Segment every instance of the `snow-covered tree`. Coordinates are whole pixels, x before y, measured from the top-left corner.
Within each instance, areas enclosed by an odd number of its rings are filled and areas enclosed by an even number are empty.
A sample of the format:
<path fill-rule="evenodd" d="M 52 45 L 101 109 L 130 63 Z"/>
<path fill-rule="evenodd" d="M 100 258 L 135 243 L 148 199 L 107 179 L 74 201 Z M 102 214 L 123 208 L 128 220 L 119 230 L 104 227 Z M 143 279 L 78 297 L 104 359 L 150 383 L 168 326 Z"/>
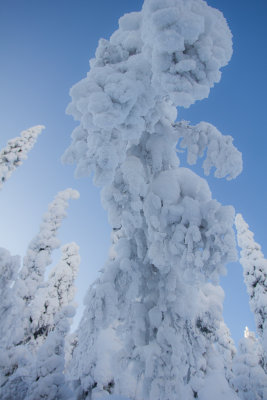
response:
<path fill-rule="evenodd" d="M 62 259 L 58 266 L 58 271 L 54 269 L 51 276 L 51 282 L 45 282 L 45 271 L 52 261 L 51 256 L 53 250 L 59 247 L 60 243 L 57 237 L 57 233 L 66 214 L 66 209 L 68 205 L 68 200 L 78 198 L 79 193 L 71 188 L 58 193 L 54 200 L 49 206 L 48 211 L 44 216 L 38 235 L 31 241 L 24 259 L 23 266 L 16 279 L 10 295 L 12 299 L 12 312 L 7 313 L 3 326 L 9 330 L 4 334 L 5 340 L 1 341 L 1 350 L 0 367 L 2 399 L 6 400 L 15 398 L 19 400 L 25 399 L 29 386 L 31 386 L 34 373 L 33 365 L 37 349 L 46 339 L 49 332 L 54 330 L 56 315 L 60 315 L 60 311 L 72 301 L 74 293 L 72 285 L 76 275 L 79 262 L 78 247 L 73 243 L 62 247 Z"/>
<path fill-rule="evenodd" d="M 71 89 L 72 101 L 67 110 L 81 123 L 72 134 L 73 142 L 64 155 L 65 162 L 77 162 L 76 175 L 89 175 L 93 171 L 96 184 L 103 186 L 102 197 L 114 234 L 110 256 L 99 278 L 89 290 L 86 301 L 86 309 L 78 330 L 78 343 L 74 351 L 70 374 L 77 398 L 94 400 L 110 393 L 125 395 L 135 400 L 220 399 L 237 399 L 230 382 L 230 367 L 225 360 L 232 357 L 231 346 L 227 332 L 223 327 L 222 309 L 223 291 L 218 285 L 219 275 L 224 272 L 224 264 L 236 258 L 234 234 L 232 228 L 235 213 L 232 207 L 224 207 L 212 198 L 207 182 L 188 169 L 181 167 L 176 152 L 177 142 L 183 137 L 181 145 L 188 148 L 188 160 L 191 165 L 207 149 L 204 170 L 208 174 L 212 168 L 216 169 L 215 176 L 233 179 L 242 169 L 241 154 L 235 149 L 229 136 L 225 137 L 212 125 L 203 123 L 193 127 L 184 122 L 175 123 L 178 106 L 188 107 L 196 101 L 207 97 L 212 86 L 220 80 L 220 68 L 228 63 L 232 53 L 231 33 L 222 14 L 201 0 L 145 0 L 142 11 L 124 15 L 119 21 L 119 29 L 107 40 L 100 40 L 95 58 L 90 63 L 91 69 L 85 78 Z M 219 339 L 223 331 L 225 338 Z"/>
<path fill-rule="evenodd" d="M 234 360 L 233 366 L 234 374 L 234 383 L 240 399 L 245 400 L 263 400 L 267 398 L 267 376 L 262 367 L 262 348 L 254 333 L 249 331 L 247 326 L 244 333 L 244 337 L 239 344 L 239 350 Z"/>
<path fill-rule="evenodd" d="M 16 285 L 16 289 L 26 305 L 33 299 L 37 288 L 44 284 L 44 276 L 46 267 L 52 263 L 51 255 L 54 250 L 59 247 L 60 243 L 57 234 L 63 220 L 66 216 L 66 207 L 67 209 L 69 199 L 76 199 L 80 196 L 77 191 L 72 189 L 67 189 L 58 193 L 53 201 L 49 206 L 47 212 L 44 216 L 39 232 L 33 239 L 29 245 L 23 263 L 23 267 L 20 273 L 20 278 Z"/>
<path fill-rule="evenodd" d="M 254 234 L 249 230 L 249 226 L 244 220 L 241 214 L 237 214 L 235 222 L 237 233 L 238 244 L 241 249 L 241 253 L 240 262 L 243 267 L 243 271 L 244 279 L 250 299 L 250 305 L 251 309 L 254 314 L 256 323 L 257 331 L 260 337 L 260 340 L 264 350 L 264 367 L 267 374 L 267 262 L 261 250 L 261 246 L 254 241 Z"/>
<path fill-rule="evenodd" d="M 35 143 L 39 134 L 41 133 L 45 126 L 38 125 L 24 131 L 22 131 L 20 136 L 13 139 L 9 140 L 6 147 L 0 151 L 0 190 L 3 184 L 10 176 L 17 167 L 21 165 L 23 161 L 27 158 L 27 153 L 31 150 Z"/>

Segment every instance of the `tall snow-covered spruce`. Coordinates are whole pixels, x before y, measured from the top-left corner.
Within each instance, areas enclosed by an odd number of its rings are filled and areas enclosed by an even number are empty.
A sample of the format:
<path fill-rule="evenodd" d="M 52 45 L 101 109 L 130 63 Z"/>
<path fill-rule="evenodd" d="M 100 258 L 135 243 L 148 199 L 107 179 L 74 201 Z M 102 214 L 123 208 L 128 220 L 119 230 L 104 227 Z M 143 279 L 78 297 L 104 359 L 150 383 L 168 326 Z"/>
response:
<path fill-rule="evenodd" d="M 51 264 L 52 260 L 51 256 L 53 251 L 60 246 L 60 242 L 57 236 L 58 231 L 66 215 L 66 209 L 68 206 L 68 201 L 71 199 L 76 199 L 79 197 L 79 193 L 75 190 L 71 189 L 67 189 L 58 193 L 51 204 L 50 204 L 41 224 L 39 232 L 33 239 L 29 245 L 23 263 L 23 267 L 20 273 L 20 279 L 17 284 L 16 289 L 22 299 L 25 301 L 26 305 L 34 298 L 37 288 L 41 286 L 44 281 L 46 268 Z"/>
<path fill-rule="evenodd" d="M 267 375 L 267 262 L 261 250 L 261 246 L 254 241 L 254 234 L 249 230 L 249 226 L 244 220 L 241 214 L 236 215 L 235 223 L 237 231 L 238 244 L 241 249 L 241 253 L 240 262 L 243 267 L 243 271 L 244 279 L 250 299 L 250 306 L 253 313 L 254 313 L 257 331 L 259 335 L 261 344 L 263 348 L 264 354 L 263 365 Z"/>
<path fill-rule="evenodd" d="M 188 163 L 192 164 L 207 151 L 203 167 L 206 174 L 215 167 L 215 176 L 231 179 L 237 176 L 242 168 L 242 158 L 229 136 L 224 136 L 212 125 L 203 122 L 194 127 L 182 121 L 176 122 L 178 106 L 188 107 L 196 101 L 208 96 L 211 87 L 220 80 L 220 68 L 227 64 L 232 54 L 231 33 L 222 14 L 201 0 L 145 0 L 141 11 L 127 14 L 119 20 L 119 29 L 107 40 L 101 39 L 87 76 L 71 89 L 72 101 L 67 110 L 81 123 L 73 132 L 71 145 L 64 155 L 64 161 L 77 163 L 76 175 L 94 175 L 95 183 L 103 187 L 102 198 L 113 230 L 112 249 L 110 256 L 99 278 L 89 289 L 86 300 L 86 307 L 78 332 L 78 344 L 75 349 L 69 373 L 77 399 L 96 399 L 111 393 L 127 396 L 133 400 L 224 399 L 232 400 L 238 398 L 230 383 L 231 371 L 232 343 L 222 318 L 223 291 L 218 284 L 219 277 L 224 271 L 226 263 L 236 258 L 233 228 L 234 208 L 222 206 L 212 198 L 207 182 L 189 169 L 181 166 L 176 153 L 177 142 L 182 140 L 181 146 L 188 149 Z"/>
<path fill-rule="evenodd" d="M 17 167 L 21 165 L 23 161 L 27 158 L 27 153 L 31 150 L 35 143 L 39 134 L 41 133 L 44 128 L 41 124 L 24 131 L 22 131 L 20 136 L 13 139 L 9 140 L 6 147 L 0 151 L 0 190 L 2 187 L 3 183 L 7 180 Z"/>

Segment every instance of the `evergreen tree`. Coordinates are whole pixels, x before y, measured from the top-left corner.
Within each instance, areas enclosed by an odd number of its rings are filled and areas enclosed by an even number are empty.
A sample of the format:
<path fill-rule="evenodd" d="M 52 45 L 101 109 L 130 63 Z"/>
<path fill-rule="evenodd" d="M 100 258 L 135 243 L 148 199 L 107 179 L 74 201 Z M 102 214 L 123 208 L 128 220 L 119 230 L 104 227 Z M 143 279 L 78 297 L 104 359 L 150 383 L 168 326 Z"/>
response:
<path fill-rule="evenodd" d="M 250 299 L 250 305 L 251 309 L 254 314 L 256 323 L 257 331 L 260 337 L 261 344 L 264 351 L 264 369 L 267 374 L 267 262 L 261 250 L 261 246 L 254 241 L 254 234 L 249 230 L 249 226 L 244 220 L 241 214 L 237 214 L 235 222 L 237 231 L 238 244 L 241 249 L 241 253 L 240 262 L 243 267 L 243 271 L 244 279 Z"/>
<path fill-rule="evenodd" d="M 106 265 L 99 278 L 89 290 L 86 301 L 86 309 L 78 330 L 78 343 L 74 351 L 70 371 L 77 399 L 96 399 L 102 395 L 112 393 L 124 395 L 136 400 L 219 399 L 237 399 L 230 382 L 231 366 L 227 365 L 226 358 L 232 356 L 227 330 L 223 329 L 222 308 L 223 292 L 217 283 L 226 263 L 236 258 L 233 224 L 234 212 L 233 207 L 224 207 L 212 198 L 207 182 L 186 168 L 182 168 L 176 153 L 177 141 L 183 138 L 182 146 L 188 148 L 189 163 L 193 163 L 208 148 L 204 168 L 206 174 L 215 166 L 217 177 L 235 178 L 242 169 L 241 154 L 235 149 L 229 136 L 225 137 L 209 124 L 203 123 L 193 127 L 185 123 L 175 123 L 177 106 L 188 106 L 208 96 L 211 87 L 220 80 L 220 68 L 228 63 L 232 53 L 231 33 L 221 13 L 200 0 L 145 0 L 142 11 L 125 15 L 119 21 L 119 28 L 108 40 L 100 40 L 95 59 L 90 61 L 91 69 L 85 78 L 71 89 L 72 101 L 67 110 L 81 123 L 72 134 L 73 142 L 64 155 L 65 162 L 77 162 L 76 175 L 88 175 L 93 171 L 96 184 L 103 186 L 102 201 L 108 212 L 113 231 L 113 247 Z M 225 338 L 219 338 L 223 331 Z"/>
<path fill-rule="evenodd" d="M 53 201 L 49 206 L 47 212 L 44 216 L 39 232 L 33 239 L 29 245 L 23 261 L 23 267 L 20 273 L 20 278 L 16 285 L 16 289 L 27 306 L 35 295 L 37 288 L 44 284 L 44 276 L 46 267 L 52 263 L 51 255 L 54 249 L 58 248 L 60 244 L 57 234 L 63 220 L 66 216 L 66 207 L 67 209 L 69 199 L 77 199 L 79 196 L 78 192 L 72 189 L 67 189 L 58 193 Z"/>
<path fill-rule="evenodd" d="M 46 287 L 39 289 L 35 298 L 31 306 L 33 323 L 35 327 L 35 339 L 38 344 L 38 349 L 32 369 L 33 378 L 32 383 L 28 390 L 27 400 L 34 400 L 38 398 L 64 400 L 70 398 L 72 395 L 65 378 L 65 346 L 66 336 L 69 330 L 71 319 L 75 313 L 75 309 L 73 305 L 73 301 L 75 293 L 74 286 L 74 281 L 77 275 L 80 261 L 79 252 L 79 247 L 74 243 L 70 243 L 62 247 L 62 256 L 60 262 L 54 267 L 49 276 Z M 44 311 L 40 315 L 40 310 Z M 40 335 L 36 334 L 39 331 Z"/>
<path fill-rule="evenodd" d="M 0 155 L 0 190 L 3 184 L 10 176 L 17 167 L 21 165 L 23 161 L 27 158 L 27 153 L 31 150 L 34 145 L 36 141 L 38 136 L 44 128 L 44 126 L 36 126 L 21 132 L 21 136 L 13 139 L 9 140 L 7 146 L 1 150 Z"/>
<path fill-rule="evenodd" d="M 72 189 L 67 189 L 58 193 L 52 203 L 50 204 L 41 224 L 39 232 L 33 239 L 29 245 L 27 251 L 19 277 L 15 284 L 14 289 L 17 294 L 24 302 L 22 313 L 22 319 L 21 323 L 24 329 L 22 342 L 35 346 L 39 343 L 36 339 L 47 335 L 47 327 L 43 326 L 39 327 L 38 324 L 47 310 L 46 302 L 49 295 L 47 291 L 45 280 L 45 272 L 47 267 L 51 264 L 52 260 L 51 256 L 53 251 L 59 247 L 60 243 L 57 234 L 63 220 L 66 216 L 66 209 L 68 206 L 68 200 L 73 199 L 77 199 L 79 196 L 78 192 Z M 63 249 L 63 257 L 66 257 L 67 248 Z M 60 270 L 63 267 L 59 265 Z"/>
<path fill-rule="evenodd" d="M 12 312 L 8 313 L 4 327 L 9 327 L 9 333 L 5 332 L 5 339 L 1 344 L 2 356 L 0 360 L 2 399 L 9 400 L 15 398 L 19 400 L 25 399 L 35 373 L 33 366 L 37 349 L 47 338 L 49 331 L 53 331 L 55 325 L 54 318 L 67 303 L 72 300 L 74 293 L 72 285 L 77 272 L 79 257 L 77 253 L 78 249 L 75 244 L 66 245 L 62 250 L 63 257 L 58 272 L 53 271 L 51 286 L 44 281 L 46 268 L 52 261 L 51 257 L 52 251 L 58 247 L 60 243 L 57 237 L 58 230 L 66 214 L 69 199 L 78 197 L 78 191 L 68 189 L 58 193 L 54 200 L 49 206 L 48 211 L 44 216 L 38 235 L 31 241 L 24 259 L 23 266 L 12 288 L 11 294 L 14 305 Z M 67 276 L 63 278 L 63 273 L 67 271 Z M 67 293 L 63 296 L 62 291 L 67 290 Z M 49 295 L 53 296 L 48 300 Z"/>
<path fill-rule="evenodd" d="M 243 400 L 263 400 L 267 398 L 267 377 L 261 365 L 262 363 L 262 350 L 261 345 L 255 337 L 254 333 L 249 331 L 247 326 L 244 333 L 244 337 L 239 344 L 239 350 L 234 360 L 233 366 L 235 378 L 234 379 L 234 383 L 239 395 L 239 398 Z"/>

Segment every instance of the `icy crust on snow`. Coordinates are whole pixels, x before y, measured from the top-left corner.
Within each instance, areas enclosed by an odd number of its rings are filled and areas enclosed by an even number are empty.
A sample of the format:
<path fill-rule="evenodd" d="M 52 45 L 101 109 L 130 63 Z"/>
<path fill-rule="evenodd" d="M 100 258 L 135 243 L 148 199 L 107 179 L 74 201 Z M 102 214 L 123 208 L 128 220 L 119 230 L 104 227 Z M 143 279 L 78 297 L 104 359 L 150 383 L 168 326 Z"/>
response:
<path fill-rule="evenodd" d="M 24 131 L 22 131 L 20 136 L 13 139 L 9 140 L 7 146 L 1 150 L 0 155 L 0 190 L 3 184 L 10 176 L 18 166 L 22 164 L 23 160 L 27 159 L 27 153 L 31 150 L 35 143 L 39 134 L 40 134 L 45 127 L 40 125 L 38 125 Z"/>

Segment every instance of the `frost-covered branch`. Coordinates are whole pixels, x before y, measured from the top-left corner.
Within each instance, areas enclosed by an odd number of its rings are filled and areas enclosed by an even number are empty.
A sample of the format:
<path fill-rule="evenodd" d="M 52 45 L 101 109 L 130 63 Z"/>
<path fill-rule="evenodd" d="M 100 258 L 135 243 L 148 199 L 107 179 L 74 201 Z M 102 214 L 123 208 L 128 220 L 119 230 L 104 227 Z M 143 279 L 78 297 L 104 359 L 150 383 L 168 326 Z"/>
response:
<path fill-rule="evenodd" d="M 13 139 L 9 140 L 7 146 L 1 150 L 0 155 L 0 190 L 2 187 L 3 183 L 7 180 L 17 167 L 21 165 L 23 161 L 27 158 L 27 153 L 31 150 L 35 143 L 39 134 L 41 133 L 45 126 L 36 126 L 29 129 L 21 132 L 21 136 L 17 137 Z"/>
<path fill-rule="evenodd" d="M 203 163 L 203 167 L 205 175 L 209 175 L 212 168 L 215 168 L 214 176 L 218 178 L 226 177 L 228 181 L 235 178 L 242 172 L 242 155 L 233 144 L 233 138 L 230 136 L 223 136 L 211 123 L 202 122 L 194 126 L 190 126 L 188 122 L 183 121 L 174 125 L 175 132 L 178 138 L 182 138 L 179 147 L 187 149 L 187 161 L 190 166 L 196 163 L 199 157 L 203 157 L 206 150 L 206 157 Z"/>

